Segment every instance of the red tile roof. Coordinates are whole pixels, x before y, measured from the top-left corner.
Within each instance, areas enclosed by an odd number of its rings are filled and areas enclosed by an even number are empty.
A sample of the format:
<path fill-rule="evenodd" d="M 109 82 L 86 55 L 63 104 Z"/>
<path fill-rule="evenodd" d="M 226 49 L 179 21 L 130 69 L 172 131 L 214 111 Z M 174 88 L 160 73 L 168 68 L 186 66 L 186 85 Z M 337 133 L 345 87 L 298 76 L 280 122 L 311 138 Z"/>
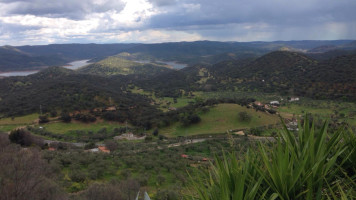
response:
<path fill-rule="evenodd" d="M 104 146 L 99 146 L 98 149 L 102 152 L 106 153 L 110 153 L 110 150 L 108 149 Z"/>

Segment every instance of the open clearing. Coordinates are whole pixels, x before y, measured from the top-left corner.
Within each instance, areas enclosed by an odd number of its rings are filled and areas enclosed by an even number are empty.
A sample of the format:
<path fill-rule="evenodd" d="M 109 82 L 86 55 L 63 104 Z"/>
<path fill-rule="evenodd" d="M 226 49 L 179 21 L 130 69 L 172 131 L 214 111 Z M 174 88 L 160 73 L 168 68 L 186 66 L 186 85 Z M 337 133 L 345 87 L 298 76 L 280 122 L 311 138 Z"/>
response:
<path fill-rule="evenodd" d="M 29 114 L 31 115 L 27 115 L 19 117 L 10 118 L 6 118 L 0 119 L 0 125 L 28 125 L 34 123 L 35 120 L 37 120 L 39 115 L 37 114 Z"/>
<path fill-rule="evenodd" d="M 160 134 L 162 134 L 170 137 L 175 136 L 188 136 L 200 134 L 206 134 L 223 133 L 231 129 L 240 129 L 256 127 L 261 126 L 278 123 L 279 119 L 277 115 L 273 115 L 262 112 L 257 112 L 253 109 L 249 109 L 236 104 L 220 104 L 210 109 L 207 113 L 200 114 L 201 122 L 197 124 L 186 127 L 183 127 L 180 123 L 176 123 L 168 127 L 160 129 Z M 250 122 L 243 122 L 239 121 L 238 117 L 238 113 L 245 111 L 252 117 Z"/>
<path fill-rule="evenodd" d="M 61 122 L 45 124 L 41 125 L 43 127 L 47 130 L 54 133 L 65 134 L 69 134 L 73 131 L 89 131 L 96 132 L 100 130 L 101 129 L 106 128 L 107 131 L 111 131 L 115 128 L 119 128 L 124 126 L 123 124 L 112 122 L 108 122 L 102 121 L 104 122 L 87 123 L 75 122 L 67 123 Z"/>

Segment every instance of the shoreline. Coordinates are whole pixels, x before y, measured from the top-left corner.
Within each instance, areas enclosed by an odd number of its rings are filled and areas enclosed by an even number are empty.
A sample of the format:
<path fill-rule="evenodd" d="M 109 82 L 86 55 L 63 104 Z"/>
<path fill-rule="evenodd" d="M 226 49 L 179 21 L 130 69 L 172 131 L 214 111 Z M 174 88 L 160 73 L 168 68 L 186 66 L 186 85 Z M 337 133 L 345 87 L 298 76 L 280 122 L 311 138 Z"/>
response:
<path fill-rule="evenodd" d="M 38 72 L 42 70 L 53 66 L 42 66 L 40 67 L 35 67 L 31 69 L 27 69 L 23 70 L 19 69 L 20 70 L 2 71 L 0 71 L 0 78 L 2 79 L 7 77 L 18 76 L 27 76 Z M 75 70 L 83 66 L 90 64 L 90 63 L 87 62 L 90 61 L 86 59 L 86 60 L 79 60 L 68 63 L 58 67 L 62 67 L 68 69 Z M 84 61 L 84 63 L 82 66 L 78 67 L 76 65 L 72 65 L 72 63 L 81 62 L 82 62 Z M 75 67 L 75 69 L 71 69 L 74 67 Z"/>

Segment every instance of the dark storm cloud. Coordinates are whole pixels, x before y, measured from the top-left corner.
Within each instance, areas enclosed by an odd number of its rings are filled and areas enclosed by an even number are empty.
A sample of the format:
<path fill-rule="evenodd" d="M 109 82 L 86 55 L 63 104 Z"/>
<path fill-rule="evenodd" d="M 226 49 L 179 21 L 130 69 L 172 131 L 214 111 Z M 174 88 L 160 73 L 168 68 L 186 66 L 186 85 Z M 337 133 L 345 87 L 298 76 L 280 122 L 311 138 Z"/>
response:
<path fill-rule="evenodd" d="M 6 10 L 2 11 L 8 14 L 15 14 L 24 15 L 29 14 L 38 16 L 42 16 L 55 18 L 60 17 L 72 19 L 83 19 L 86 15 L 94 13 L 103 13 L 111 10 L 120 11 L 123 9 L 125 4 L 118 0 L 105 0 L 101 1 L 85 0 L 25 0 L 1 0 L 0 3 L 6 4 Z"/>
<path fill-rule="evenodd" d="M 266 23 L 276 25 L 287 26 L 291 24 L 296 25 L 319 23 L 331 21 L 356 21 L 356 0 L 350 0 L 267 0 L 224 0 L 220 1 L 212 0 L 182 0 L 177 4 L 172 6 L 170 12 L 163 12 L 163 14 L 157 15 L 152 18 L 150 26 L 158 28 L 179 28 L 183 26 L 206 25 L 216 25 L 236 23 Z"/>
<path fill-rule="evenodd" d="M 245 41 L 268 40 L 334 39 L 356 39 L 356 0 L 208 0 L 0 0 L 0 44 L 9 43 L 66 42 L 86 41 L 91 42 L 115 41 L 120 42 L 128 41 L 133 42 L 166 41 L 197 40 Z"/>
<path fill-rule="evenodd" d="M 0 35 L 3 34 L 15 34 L 15 35 L 19 33 L 20 32 L 32 30 L 37 30 L 41 28 L 42 27 L 36 26 L 27 26 L 15 24 L 3 23 L 5 22 L 0 21 Z"/>

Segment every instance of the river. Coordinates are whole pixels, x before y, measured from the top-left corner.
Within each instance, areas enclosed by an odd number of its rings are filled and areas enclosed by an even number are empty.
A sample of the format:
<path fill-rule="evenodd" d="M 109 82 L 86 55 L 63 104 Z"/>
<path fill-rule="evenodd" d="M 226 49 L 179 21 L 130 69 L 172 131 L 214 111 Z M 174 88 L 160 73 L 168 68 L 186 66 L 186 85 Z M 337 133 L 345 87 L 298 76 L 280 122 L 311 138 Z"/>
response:
<path fill-rule="evenodd" d="M 26 71 L 12 71 L 8 72 L 0 73 L 0 77 L 4 77 L 19 76 L 25 76 L 39 72 L 39 70 L 30 70 Z M 64 66 L 61 66 L 68 69 L 75 70 L 86 65 L 91 64 L 87 62 L 90 60 L 77 60 L 79 61 L 74 61 Z"/>

